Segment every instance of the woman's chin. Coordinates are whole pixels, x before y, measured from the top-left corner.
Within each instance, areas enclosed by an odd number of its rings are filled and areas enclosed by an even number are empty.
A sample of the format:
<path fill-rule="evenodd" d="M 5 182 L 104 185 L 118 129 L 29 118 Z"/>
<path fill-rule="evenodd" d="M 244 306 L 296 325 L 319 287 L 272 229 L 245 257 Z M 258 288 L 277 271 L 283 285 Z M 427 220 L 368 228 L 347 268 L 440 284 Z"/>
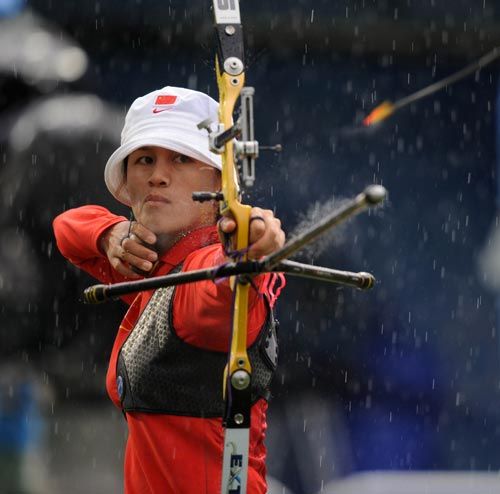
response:
<path fill-rule="evenodd" d="M 142 215 L 136 220 L 140 223 L 155 234 L 155 235 L 168 234 L 175 232 L 175 225 L 173 221 L 167 220 L 164 214 L 159 215 L 155 214 L 150 214 L 146 215 Z"/>

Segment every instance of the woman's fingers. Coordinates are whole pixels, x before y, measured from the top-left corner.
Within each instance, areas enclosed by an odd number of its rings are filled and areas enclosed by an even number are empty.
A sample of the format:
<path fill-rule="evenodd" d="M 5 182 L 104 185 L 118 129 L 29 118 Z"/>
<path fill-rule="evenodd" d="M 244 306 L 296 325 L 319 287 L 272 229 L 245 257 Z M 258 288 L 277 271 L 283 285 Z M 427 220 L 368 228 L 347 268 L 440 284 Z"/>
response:
<path fill-rule="evenodd" d="M 128 278 L 132 278 L 136 279 L 141 277 L 131 269 L 129 264 L 125 263 L 124 260 L 126 252 L 122 249 L 120 252 L 117 248 L 116 251 L 108 253 L 108 257 L 110 260 L 111 266 L 119 273 Z"/>
<path fill-rule="evenodd" d="M 144 256 L 140 255 L 136 255 L 125 247 L 125 243 L 124 241 L 122 248 L 116 250 L 118 251 L 116 256 L 122 261 L 133 267 L 140 269 L 142 271 L 148 272 L 152 269 L 154 260 L 150 261 L 149 262 L 148 257 L 153 253 L 157 259 L 157 254 L 147 249 L 145 250 L 151 254 L 147 253 Z M 132 246 L 136 250 L 140 250 L 141 245 L 137 244 L 130 239 L 126 244 Z"/>
<path fill-rule="evenodd" d="M 150 262 L 154 262 L 159 258 L 156 252 L 150 248 L 146 247 L 135 234 L 131 234 L 131 236 L 124 238 L 121 243 L 121 247 L 126 251 L 124 252 L 131 254 L 132 258 L 136 258 Z"/>
<path fill-rule="evenodd" d="M 135 221 L 134 220 L 130 229 L 131 235 L 135 235 L 138 239 L 144 243 L 151 245 L 155 244 L 157 240 L 156 235 L 150 230 L 146 228 L 146 227 Z"/>
<path fill-rule="evenodd" d="M 158 254 L 151 248 L 144 244 L 144 238 L 151 240 L 156 239 L 153 233 L 139 225 L 134 228 L 137 233 L 133 233 L 122 239 L 121 244 L 117 249 L 116 255 L 123 262 L 121 268 L 134 273 L 136 278 L 138 274 L 145 275 L 153 269 L 155 263 L 158 259 Z"/>
<path fill-rule="evenodd" d="M 263 256 L 268 255 L 278 250 L 284 245 L 285 239 L 285 234 L 281 227 L 281 222 L 272 213 L 263 215 L 264 221 L 253 221 L 250 228 L 250 247 L 248 253 L 249 258 L 253 259 L 257 259 Z"/>
<path fill-rule="evenodd" d="M 102 249 L 106 254 L 111 265 L 115 270 L 124 276 L 131 278 L 140 278 L 141 276 L 134 270 L 139 270 L 143 274 L 147 273 L 153 269 L 154 264 L 158 259 L 158 255 L 155 251 L 153 246 L 157 240 L 155 234 L 139 223 L 125 221 L 117 224 L 110 228 L 103 236 L 101 240 L 101 244 Z"/>
<path fill-rule="evenodd" d="M 236 223 L 233 219 L 226 217 L 222 217 L 219 221 L 218 225 L 219 229 L 222 233 L 229 234 L 234 232 L 236 228 Z"/>
<path fill-rule="evenodd" d="M 265 210 L 254 206 L 251 211 L 249 227 L 249 242 L 248 257 L 251 259 L 257 259 L 274 252 L 280 249 L 285 244 L 285 234 L 281 227 L 281 221 L 275 217 L 272 210 Z M 233 234 L 236 230 L 236 223 L 232 218 L 224 217 L 219 220 L 218 226 L 221 233 L 226 234 Z"/>

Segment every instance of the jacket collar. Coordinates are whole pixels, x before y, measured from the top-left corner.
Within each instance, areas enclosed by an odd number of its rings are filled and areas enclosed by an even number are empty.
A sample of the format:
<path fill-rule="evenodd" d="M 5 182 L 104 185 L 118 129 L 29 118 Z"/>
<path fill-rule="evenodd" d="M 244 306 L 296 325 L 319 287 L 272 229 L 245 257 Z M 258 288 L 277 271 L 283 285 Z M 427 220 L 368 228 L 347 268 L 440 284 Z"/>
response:
<path fill-rule="evenodd" d="M 166 274 L 172 269 L 182 263 L 190 253 L 203 247 L 220 242 L 218 235 L 217 228 L 215 225 L 209 225 L 189 232 L 175 243 L 173 246 L 160 257 L 160 262 L 158 268 L 155 270 L 154 275 Z"/>

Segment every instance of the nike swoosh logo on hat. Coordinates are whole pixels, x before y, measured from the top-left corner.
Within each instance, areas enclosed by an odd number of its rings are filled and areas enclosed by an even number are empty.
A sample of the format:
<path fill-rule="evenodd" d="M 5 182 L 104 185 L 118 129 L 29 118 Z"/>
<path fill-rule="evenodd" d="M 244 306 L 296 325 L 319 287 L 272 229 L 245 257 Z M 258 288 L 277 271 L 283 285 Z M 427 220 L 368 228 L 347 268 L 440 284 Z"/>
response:
<path fill-rule="evenodd" d="M 161 112 L 169 110 L 171 108 L 162 108 L 164 109 L 157 108 L 153 108 L 153 113 L 161 113 Z"/>

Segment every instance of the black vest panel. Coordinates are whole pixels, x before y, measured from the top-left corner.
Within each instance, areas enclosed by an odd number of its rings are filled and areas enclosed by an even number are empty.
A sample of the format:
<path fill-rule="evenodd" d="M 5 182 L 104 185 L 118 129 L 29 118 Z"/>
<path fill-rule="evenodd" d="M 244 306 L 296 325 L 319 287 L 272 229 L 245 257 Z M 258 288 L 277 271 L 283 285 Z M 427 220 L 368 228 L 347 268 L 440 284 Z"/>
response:
<path fill-rule="evenodd" d="M 197 417 L 222 417 L 224 413 L 224 403 L 222 393 L 223 372 L 227 361 L 227 353 L 201 349 L 184 342 L 176 333 L 172 325 L 173 303 L 175 287 L 167 287 L 156 290 L 121 349 L 119 354 L 117 366 L 117 386 L 123 410 L 129 412 L 135 411 Z M 278 350 L 277 339 L 277 324 L 270 310 L 269 315 L 254 344 L 247 350 L 252 368 L 252 404 L 260 398 L 268 398 L 269 388 L 277 363 Z"/>

